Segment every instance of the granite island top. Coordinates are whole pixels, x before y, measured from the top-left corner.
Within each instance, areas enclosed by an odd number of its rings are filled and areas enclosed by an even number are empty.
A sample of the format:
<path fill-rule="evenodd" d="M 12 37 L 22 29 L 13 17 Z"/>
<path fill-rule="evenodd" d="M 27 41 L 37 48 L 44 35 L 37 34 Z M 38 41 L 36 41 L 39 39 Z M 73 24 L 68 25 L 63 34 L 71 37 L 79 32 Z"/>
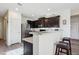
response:
<path fill-rule="evenodd" d="M 39 34 L 40 35 L 48 33 L 55 33 L 60 31 L 36 31 L 34 32 L 29 32 L 29 34 Z"/>
<path fill-rule="evenodd" d="M 45 33 L 49 33 L 45 31 L 40 31 L 42 32 L 30 32 L 30 34 L 35 34 L 36 33 L 40 35 Z"/>
<path fill-rule="evenodd" d="M 33 43 L 33 37 L 30 37 L 26 38 L 22 38 L 22 40 L 30 43 Z"/>

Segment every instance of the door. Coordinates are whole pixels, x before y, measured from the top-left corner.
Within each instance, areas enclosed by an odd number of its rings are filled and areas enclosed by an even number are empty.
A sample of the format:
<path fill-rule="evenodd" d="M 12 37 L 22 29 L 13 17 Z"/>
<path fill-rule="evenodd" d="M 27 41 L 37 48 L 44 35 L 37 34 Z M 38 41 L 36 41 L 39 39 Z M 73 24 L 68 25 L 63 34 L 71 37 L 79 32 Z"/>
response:
<path fill-rule="evenodd" d="M 74 23 L 76 22 L 72 23 L 71 24 L 71 37 L 74 39 L 79 39 L 79 23 Z"/>
<path fill-rule="evenodd" d="M 11 11 L 12 12 L 9 12 L 8 27 L 8 35 L 7 44 L 10 45 L 16 43 L 21 43 L 21 14 Z"/>

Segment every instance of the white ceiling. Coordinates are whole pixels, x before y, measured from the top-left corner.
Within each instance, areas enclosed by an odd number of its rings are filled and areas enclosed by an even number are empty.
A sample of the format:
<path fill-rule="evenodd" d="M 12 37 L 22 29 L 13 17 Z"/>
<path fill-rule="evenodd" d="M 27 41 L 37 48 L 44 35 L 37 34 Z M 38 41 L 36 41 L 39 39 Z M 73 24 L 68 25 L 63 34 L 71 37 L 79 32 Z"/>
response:
<path fill-rule="evenodd" d="M 71 9 L 72 11 L 73 12 L 77 10 L 78 12 L 79 8 L 79 3 L 68 3 L 70 4 L 66 3 L 22 3 L 22 6 L 20 6 L 16 3 L 0 3 L 0 16 L 3 16 L 8 9 L 11 9 L 16 10 L 14 9 L 19 8 L 18 12 L 19 11 L 20 12 L 25 16 L 31 17 L 35 17 L 34 16 L 37 17 L 42 15 L 46 15 L 44 14 L 52 12 L 52 10 L 58 9 L 56 10 L 67 9 Z M 50 9 L 50 11 L 47 10 Z M 33 15 L 33 16 L 32 16 L 32 15 Z"/>

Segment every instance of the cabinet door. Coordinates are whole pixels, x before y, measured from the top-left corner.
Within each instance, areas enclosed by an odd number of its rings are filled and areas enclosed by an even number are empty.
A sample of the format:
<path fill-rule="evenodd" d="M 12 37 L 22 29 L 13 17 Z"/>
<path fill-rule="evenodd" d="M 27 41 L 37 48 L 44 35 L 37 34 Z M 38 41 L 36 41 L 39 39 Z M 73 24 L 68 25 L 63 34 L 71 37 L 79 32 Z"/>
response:
<path fill-rule="evenodd" d="M 57 17 L 53 17 L 47 18 L 45 20 L 45 27 L 59 27 L 59 16 L 55 16 Z"/>
<path fill-rule="evenodd" d="M 39 23 L 37 19 L 35 22 L 34 20 L 35 24 L 35 28 L 38 28 Z"/>
<path fill-rule="evenodd" d="M 24 47 L 24 55 L 32 55 L 33 53 L 33 44 L 32 44 L 28 42 L 23 41 Z"/>
<path fill-rule="evenodd" d="M 44 27 L 45 26 L 44 23 L 44 19 L 39 19 L 38 22 L 38 26 L 40 27 Z"/>

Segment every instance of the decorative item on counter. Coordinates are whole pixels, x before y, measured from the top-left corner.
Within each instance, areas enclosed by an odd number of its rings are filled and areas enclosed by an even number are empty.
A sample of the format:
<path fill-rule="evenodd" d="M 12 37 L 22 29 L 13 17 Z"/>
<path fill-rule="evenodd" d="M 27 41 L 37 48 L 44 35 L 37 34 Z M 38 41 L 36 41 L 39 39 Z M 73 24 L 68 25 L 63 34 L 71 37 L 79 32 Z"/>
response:
<path fill-rule="evenodd" d="M 63 25 L 66 25 L 66 20 L 64 18 L 63 23 Z"/>
<path fill-rule="evenodd" d="M 47 31 L 44 29 L 40 29 L 40 31 Z"/>
<path fill-rule="evenodd" d="M 55 29 L 55 31 L 59 31 L 59 29 Z"/>

